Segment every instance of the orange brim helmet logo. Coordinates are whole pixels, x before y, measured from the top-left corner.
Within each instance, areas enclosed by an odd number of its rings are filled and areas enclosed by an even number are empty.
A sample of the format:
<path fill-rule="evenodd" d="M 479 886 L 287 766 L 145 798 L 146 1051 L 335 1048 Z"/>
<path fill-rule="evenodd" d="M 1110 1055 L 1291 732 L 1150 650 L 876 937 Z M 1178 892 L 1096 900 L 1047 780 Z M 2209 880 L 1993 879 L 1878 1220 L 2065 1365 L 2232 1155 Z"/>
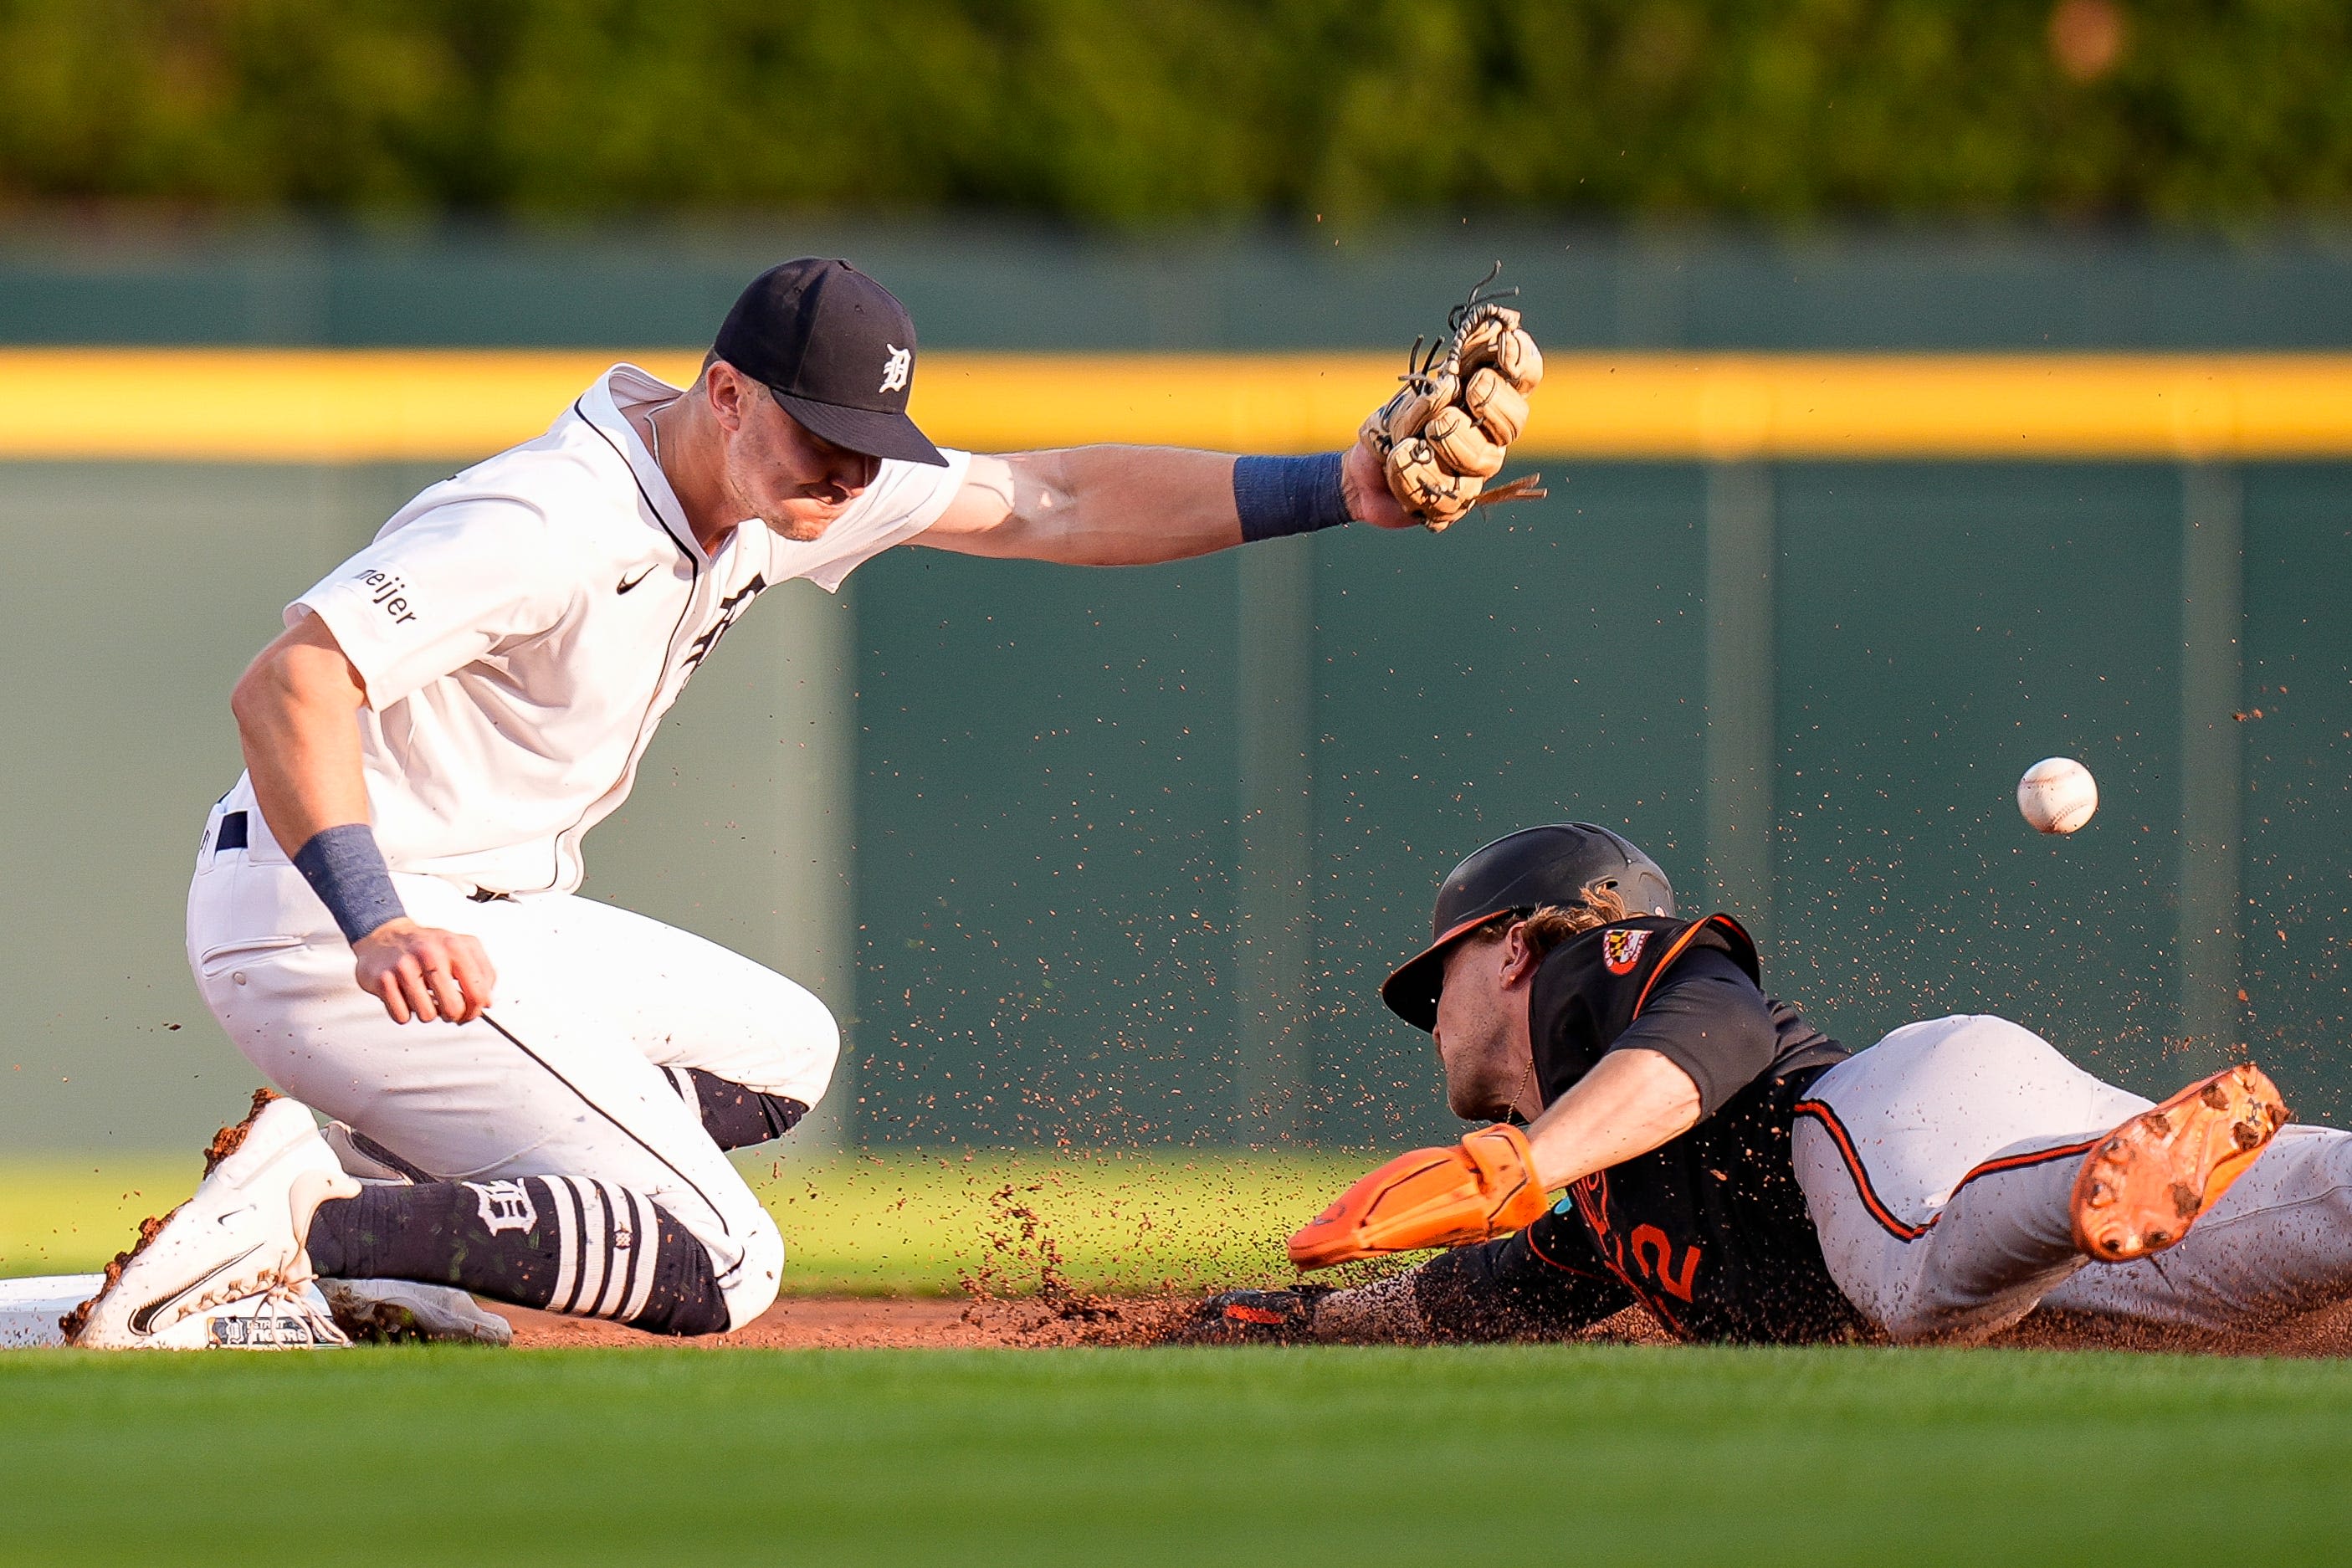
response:
<path fill-rule="evenodd" d="M 1603 951 L 1605 967 L 1611 974 L 1622 976 L 1630 973 L 1636 966 L 1649 933 L 1646 930 L 1612 929 L 1604 933 Z"/>

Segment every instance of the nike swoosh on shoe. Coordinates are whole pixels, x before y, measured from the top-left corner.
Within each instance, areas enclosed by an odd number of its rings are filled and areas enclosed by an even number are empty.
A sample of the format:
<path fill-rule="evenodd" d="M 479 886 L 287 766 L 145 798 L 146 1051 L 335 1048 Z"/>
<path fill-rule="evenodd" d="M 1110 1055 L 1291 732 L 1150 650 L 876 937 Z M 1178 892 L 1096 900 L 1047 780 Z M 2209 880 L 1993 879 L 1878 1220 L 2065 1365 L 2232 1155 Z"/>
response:
<path fill-rule="evenodd" d="M 143 1337 L 153 1333 L 155 1316 L 235 1267 L 262 1248 L 263 1243 L 257 1243 L 243 1253 L 218 1265 L 183 1287 L 134 1310 L 128 1319 L 127 1325 L 133 1333 Z"/>

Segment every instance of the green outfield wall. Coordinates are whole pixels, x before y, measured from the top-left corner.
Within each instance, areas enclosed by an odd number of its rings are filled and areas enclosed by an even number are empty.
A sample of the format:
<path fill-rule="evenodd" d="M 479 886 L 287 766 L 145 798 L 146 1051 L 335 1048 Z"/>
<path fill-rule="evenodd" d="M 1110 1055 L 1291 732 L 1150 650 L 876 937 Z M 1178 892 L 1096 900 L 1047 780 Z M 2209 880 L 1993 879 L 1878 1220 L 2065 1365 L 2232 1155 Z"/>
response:
<path fill-rule="evenodd" d="M 35 221 L 0 223 L 0 343 L 502 346 L 704 345 L 745 279 L 777 259 L 809 253 L 849 257 L 903 296 L 929 348 L 1228 350 L 1402 347 L 1501 258 L 1554 347 L 1815 350 L 2317 349 L 2352 347 L 2352 228 L 2340 222 L 2203 239 L 2074 229 L 1931 226 L 1744 231 L 1679 225 L 1616 229 L 1470 215 L 1328 235 L 1315 230 L 1178 231 L 1120 238 L 983 223 L 844 224 L 810 221 L 524 230 Z"/>
<path fill-rule="evenodd" d="M 1085 1137 L 1089 1130 L 1379 1142 L 1443 1125 L 1427 1040 L 1386 1017 L 1371 987 L 1425 929 L 1428 891 L 1454 858 L 1524 822 L 1573 815 L 1616 826 L 1653 848 L 1693 903 L 1732 909 L 1763 932 L 1771 984 L 1853 1044 L 1922 1015 L 1983 1010 L 2018 1017 L 2097 1069 L 2150 1091 L 2247 1042 L 2293 1080 L 2306 1112 L 2342 1113 L 2347 775 L 2352 769 L 2352 647 L 2332 606 L 2347 587 L 2346 468 L 1817 465 L 1742 472 L 1675 465 L 1573 468 L 1545 505 L 1434 539 L 1343 534 L 1188 567 L 1089 576 L 904 554 L 875 563 L 858 585 L 862 1090 L 884 1136 Z M 2101 816 L 2072 840 L 2040 839 L 2019 821 L 2012 788 L 2028 763 L 2058 752 L 2084 758 L 2102 781 Z"/>
<path fill-rule="evenodd" d="M 2250 1044 L 2307 1116 L 2352 1115 L 2344 1047 L 2352 758 L 2352 467 L 2342 463 L 1715 463 L 1555 464 L 1551 499 L 1434 537 L 1345 531 L 1160 569 L 1090 572 L 899 551 L 863 569 L 838 599 L 794 584 L 731 636 L 667 724 L 627 809 L 589 840 L 590 891 L 688 926 L 807 979 L 848 1022 L 851 1062 L 828 1131 L 858 1141 L 1386 1143 L 1446 1125 L 1427 1041 L 1379 1012 L 1370 988 L 1423 932 L 1433 880 L 1466 849 L 1524 822 L 1570 814 L 1617 825 L 1654 849 L 1694 905 L 1727 906 L 1764 934 L 1769 981 L 1852 1044 L 1927 1013 L 1995 1010 L 2045 1032 L 2086 1066 L 2150 1090 Z M 236 1109 L 252 1077 L 202 1012 L 180 958 L 180 900 L 204 810 L 237 770 L 225 693 L 279 609 L 444 467 L 29 462 L 1 464 L 0 886 L 8 889 L 0 1147 L 142 1151 L 202 1133 Z M 1636 333 L 1575 293 L 1562 341 L 1745 346 L 2031 347 L 2021 323 L 2054 322 L 2073 347 L 2341 347 L 2349 269 L 2314 249 L 2187 253 L 1986 239 L 1939 250 L 1884 241 L 1823 243 L 1842 262 L 1808 319 L 1762 260 L 1797 255 L 1735 243 L 1659 264 L 1685 330 Z M 929 342 L 1000 346 L 1048 336 L 1032 310 L 1058 286 L 996 264 L 1025 246 L 1096 310 L 1093 347 L 1234 347 L 1234 319 L 1309 324 L 1291 342 L 1364 347 L 1453 289 L 1466 244 L 1379 257 L 1338 305 L 1305 288 L 1338 264 L 1274 250 L 1149 256 L 998 238 Z M 100 341 L 114 300 L 202 263 L 244 278 L 265 250 L 48 251 L 20 242 L 0 313 L 18 341 Z M 580 307 L 557 334 L 516 289 L 514 342 L 693 342 L 654 264 L 611 247 L 583 258 L 621 278 L 609 320 Z M 430 342 L 426 279 L 443 279 L 456 342 L 488 342 L 500 312 L 432 268 L 550 278 L 556 253 L 531 247 L 411 254 L 409 324 L 383 341 Z M 2089 763 L 2104 792 L 2098 820 L 2063 842 L 2027 832 L 2011 794 L 2026 764 L 2062 752 Z M 332 332 L 256 333 L 250 317 L 193 302 L 173 320 L 178 341 L 315 342 Z M 762 250 L 678 263 L 699 321 Z M 925 251 L 929 299 L 959 296 L 951 258 Z M 1634 289 L 1646 241 L 1617 238 L 1610 265 Z M 2089 302 L 2107 267 L 2140 305 Z M 301 263 L 341 289 L 331 244 Z"/>

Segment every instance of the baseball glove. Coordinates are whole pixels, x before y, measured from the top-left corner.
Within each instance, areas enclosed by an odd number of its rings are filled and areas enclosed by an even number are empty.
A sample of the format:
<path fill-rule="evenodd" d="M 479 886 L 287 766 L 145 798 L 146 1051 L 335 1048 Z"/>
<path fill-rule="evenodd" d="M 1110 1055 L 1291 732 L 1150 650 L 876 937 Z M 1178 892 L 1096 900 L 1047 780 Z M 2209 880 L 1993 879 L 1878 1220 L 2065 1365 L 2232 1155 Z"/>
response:
<path fill-rule="evenodd" d="M 1424 340 L 1416 338 L 1398 393 L 1367 417 L 1359 437 L 1381 459 L 1387 482 L 1398 502 L 1432 531 L 1442 531 L 1476 506 L 1546 496 L 1539 475 L 1528 475 L 1487 489 L 1525 426 L 1528 395 L 1542 380 L 1542 353 L 1521 325 L 1520 311 L 1498 302 L 1519 290 L 1487 291 L 1501 270 L 1501 262 L 1449 316 L 1447 333 L 1423 350 Z"/>
<path fill-rule="evenodd" d="M 1550 1206 L 1544 1188 L 1536 1178 L 1533 1152 L 1525 1134 L 1515 1126 L 1496 1125 L 1471 1133 L 1456 1145 L 1418 1150 L 1399 1156 L 1358 1181 L 1288 1242 L 1289 1259 L 1301 1269 L 1314 1269 L 1377 1254 L 1478 1242 L 1523 1228 L 1543 1215 Z"/>

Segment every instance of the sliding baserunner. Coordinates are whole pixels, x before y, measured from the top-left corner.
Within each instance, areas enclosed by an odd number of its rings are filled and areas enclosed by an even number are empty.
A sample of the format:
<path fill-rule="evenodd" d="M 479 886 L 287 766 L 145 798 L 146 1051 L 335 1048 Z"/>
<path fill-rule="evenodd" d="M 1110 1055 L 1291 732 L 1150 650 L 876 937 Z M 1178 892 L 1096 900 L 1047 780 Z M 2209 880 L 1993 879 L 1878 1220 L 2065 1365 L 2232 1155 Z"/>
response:
<path fill-rule="evenodd" d="M 2200 1080 L 2158 1106 L 2090 1077 L 2027 1029 L 1994 1016 L 1956 1016 L 1910 1025 L 1853 1055 L 1763 990 L 1756 947 L 1730 918 L 1680 919 L 1664 871 L 1628 841 L 1588 824 L 1530 827 L 1476 851 L 1439 889 L 1432 943 L 1383 984 L 1385 1004 L 1434 1037 L 1454 1112 L 1496 1122 L 1451 1147 L 1415 1151 L 1364 1178 L 1290 1241 L 1292 1259 L 1307 1269 L 1388 1252 L 1451 1246 L 1417 1268 L 1355 1289 L 1231 1292 L 1206 1303 L 1198 1331 L 1212 1337 L 1348 1339 L 1502 1338 L 1566 1334 L 1637 1303 L 1687 1340 L 1803 1342 L 1878 1333 L 1898 1341 L 1979 1342 L 2042 1305 L 2168 1328 L 2266 1330 L 2352 1293 L 2352 1133 L 2286 1123 L 2271 1081 L 2247 1065 Z"/>
<path fill-rule="evenodd" d="M 784 1254 L 776 1227 L 724 1153 L 782 1135 L 824 1094 L 839 1046 L 835 1019 L 799 984 L 695 936 L 578 896 L 583 837 L 622 804 L 661 717 L 735 620 L 767 589 L 798 577 L 834 591 L 857 564 L 897 544 L 1096 566 L 1163 562 L 1347 522 L 1443 526 L 1482 500 L 1528 493 L 1527 480 L 1486 490 L 1541 365 L 1516 314 L 1486 300 L 1465 302 L 1442 364 L 1429 361 L 1350 448 L 1297 458 L 1107 446 L 992 458 L 935 448 L 906 414 L 918 363 L 913 324 L 895 297 L 845 263 L 804 258 L 763 273 L 734 304 L 698 380 L 682 391 L 624 363 L 599 376 L 544 435 L 421 492 L 362 551 L 295 601 L 233 698 L 247 770 L 208 817 L 188 904 L 187 952 L 206 1003 L 241 1051 L 285 1094 L 229 1134 L 196 1197 L 149 1233 L 70 1324 L 71 1339 L 89 1347 L 334 1342 L 307 1284 L 314 1277 L 413 1280 L 684 1336 L 741 1327 L 773 1300 Z M 336 1119 L 332 1147 L 315 1131 L 310 1107 Z"/>

